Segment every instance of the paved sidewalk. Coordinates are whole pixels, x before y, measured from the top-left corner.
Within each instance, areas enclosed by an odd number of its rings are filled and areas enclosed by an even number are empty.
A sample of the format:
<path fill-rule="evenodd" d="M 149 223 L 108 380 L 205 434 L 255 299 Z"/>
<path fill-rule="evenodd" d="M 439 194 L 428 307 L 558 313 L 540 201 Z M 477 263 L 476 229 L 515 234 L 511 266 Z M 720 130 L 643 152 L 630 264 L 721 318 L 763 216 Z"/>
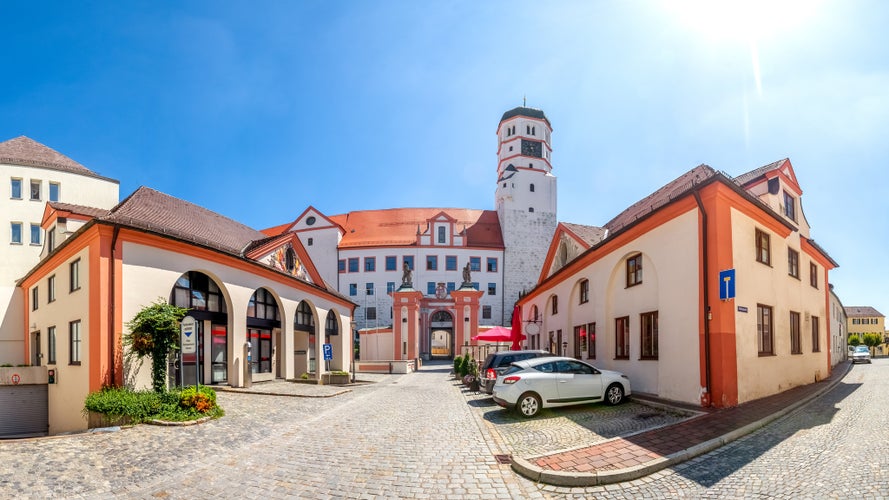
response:
<path fill-rule="evenodd" d="M 558 486 L 592 486 L 617 483 L 639 478 L 713 450 L 752 432 L 783 416 L 833 388 L 847 373 L 852 364 L 847 361 L 837 364 L 829 378 L 809 385 L 794 388 L 779 394 L 746 403 L 736 407 L 709 412 L 679 423 L 577 449 L 525 459 L 513 456 L 513 469 L 532 480 Z M 647 397 L 633 396 L 637 401 L 648 403 Z"/>

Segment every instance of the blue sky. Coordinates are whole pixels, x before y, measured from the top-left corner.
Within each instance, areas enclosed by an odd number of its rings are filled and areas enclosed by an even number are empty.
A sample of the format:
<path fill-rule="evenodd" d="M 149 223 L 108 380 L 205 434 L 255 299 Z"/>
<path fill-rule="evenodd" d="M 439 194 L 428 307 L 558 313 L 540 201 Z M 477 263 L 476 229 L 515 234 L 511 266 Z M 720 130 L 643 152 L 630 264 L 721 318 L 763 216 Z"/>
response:
<path fill-rule="evenodd" d="M 871 305 L 889 315 L 888 260 L 889 98 L 889 2 L 855 0 L 721 3 L 641 1 L 542 2 L 512 1 L 49 2 L 3 2 L 5 71 L 0 83 L 0 141 L 27 134 L 103 175 L 121 180 L 122 197 L 143 184 L 206 207 L 259 229 L 292 220 L 309 204 L 328 214 L 365 209 L 418 206 L 492 208 L 496 176 L 496 125 L 503 112 L 523 103 L 543 109 L 553 124 L 554 172 L 559 178 L 559 220 L 599 226 L 636 201 L 701 162 L 734 175 L 789 156 L 804 191 L 802 206 L 815 238 L 841 265 L 830 277 L 845 305 Z"/>

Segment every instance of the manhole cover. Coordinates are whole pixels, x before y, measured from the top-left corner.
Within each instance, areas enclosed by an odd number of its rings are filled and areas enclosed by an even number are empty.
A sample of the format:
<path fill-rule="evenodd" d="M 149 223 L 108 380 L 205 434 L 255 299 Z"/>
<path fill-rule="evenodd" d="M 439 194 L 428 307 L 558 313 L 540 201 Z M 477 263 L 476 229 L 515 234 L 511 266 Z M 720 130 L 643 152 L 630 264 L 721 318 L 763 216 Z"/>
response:
<path fill-rule="evenodd" d="M 494 455 L 494 456 L 496 460 L 499 464 L 510 464 L 511 462 L 511 457 L 512 456 L 508 455 L 498 454 L 500 455 Z"/>

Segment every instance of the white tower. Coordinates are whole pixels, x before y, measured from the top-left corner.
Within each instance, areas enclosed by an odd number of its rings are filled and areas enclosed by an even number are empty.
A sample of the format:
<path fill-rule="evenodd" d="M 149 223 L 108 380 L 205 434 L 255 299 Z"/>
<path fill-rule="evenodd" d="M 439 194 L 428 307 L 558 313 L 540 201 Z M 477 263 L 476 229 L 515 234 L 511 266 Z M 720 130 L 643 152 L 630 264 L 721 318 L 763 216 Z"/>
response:
<path fill-rule="evenodd" d="M 495 193 L 497 210 L 505 247 L 503 267 L 504 273 L 504 322 L 508 324 L 512 307 L 522 291 L 528 291 L 536 285 L 549 246 L 557 225 L 556 210 L 557 197 L 556 188 L 556 177 L 551 174 L 551 126 L 543 111 L 522 106 L 507 111 L 501 119 L 498 129 L 498 152 L 497 187 Z"/>

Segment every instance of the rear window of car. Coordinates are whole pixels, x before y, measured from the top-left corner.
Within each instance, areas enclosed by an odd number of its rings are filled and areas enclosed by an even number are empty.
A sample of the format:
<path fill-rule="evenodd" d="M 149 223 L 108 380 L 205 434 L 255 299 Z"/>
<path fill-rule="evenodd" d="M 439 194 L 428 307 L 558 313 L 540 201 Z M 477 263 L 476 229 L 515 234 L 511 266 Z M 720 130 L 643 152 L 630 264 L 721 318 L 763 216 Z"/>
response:
<path fill-rule="evenodd" d="M 497 367 L 503 367 L 508 366 L 515 361 L 517 361 L 513 355 L 506 355 L 501 358 L 497 363 Z"/>
<path fill-rule="evenodd" d="M 511 365 L 504 373 L 504 376 L 512 374 L 523 370 L 523 368 L 519 366 L 515 365 Z"/>
<path fill-rule="evenodd" d="M 532 366 L 536 370 L 545 373 L 552 373 L 556 371 L 555 364 L 554 362 L 547 362 Z"/>

